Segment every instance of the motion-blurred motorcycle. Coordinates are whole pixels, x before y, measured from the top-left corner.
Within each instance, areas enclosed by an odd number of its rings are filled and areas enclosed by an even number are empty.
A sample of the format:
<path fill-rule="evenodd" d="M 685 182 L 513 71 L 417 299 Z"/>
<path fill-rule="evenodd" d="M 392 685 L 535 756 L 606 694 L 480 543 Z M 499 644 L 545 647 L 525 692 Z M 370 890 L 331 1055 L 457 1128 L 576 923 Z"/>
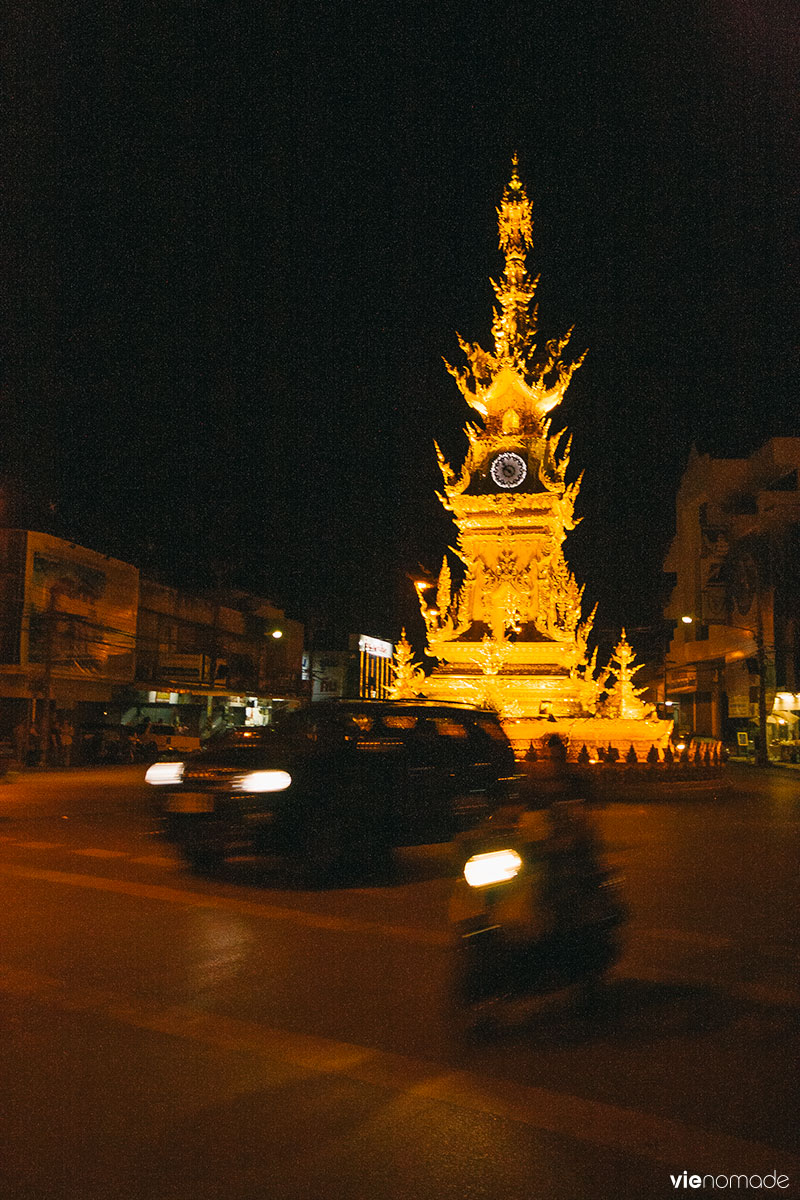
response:
<path fill-rule="evenodd" d="M 462 871 L 451 899 L 450 915 L 457 937 L 455 996 L 459 1016 L 468 1030 L 489 1029 L 501 1020 L 503 1002 L 576 988 L 581 1006 L 589 1009 L 598 1001 L 603 977 L 621 954 L 621 930 L 629 914 L 623 897 L 622 877 L 607 867 L 581 801 L 560 801 L 543 810 L 511 814 L 498 812 L 462 844 Z"/>

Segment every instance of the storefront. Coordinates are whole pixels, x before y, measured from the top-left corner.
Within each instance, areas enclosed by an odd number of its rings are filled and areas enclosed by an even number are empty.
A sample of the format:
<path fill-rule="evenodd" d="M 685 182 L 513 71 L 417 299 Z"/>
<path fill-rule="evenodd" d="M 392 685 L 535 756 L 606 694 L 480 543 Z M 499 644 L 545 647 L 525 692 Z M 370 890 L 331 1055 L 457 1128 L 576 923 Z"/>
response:
<path fill-rule="evenodd" d="M 676 734 L 689 734 L 696 728 L 695 709 L 695 700 L 697 688 L 697 671 L 695 667 L 668 668 L 665 680 L 665 696 L 664 707 L 669 709 L 673 720 Z"/>
<path fill-rule="evenodd" d="M 800 693 L 778 692 L 775 697 L 772 711 L 767 719 L 768 729 L 769 753 L 771 758 L 777 761 L 800 763 Z"/>
<path fill-rule="evenodd" d="M 149 725 L 172 726 L 189 735 L 203 739 L 227 727 L 258 726 L 272 724 L 282 712 L 297 705 L 298 701 L 296 697 L 255 696 L 214 689 L 180 689 L 172 691 L 149 689 L 132 696 L 122 716 L 122 723 L 129 728 L 139 728 Z"/>

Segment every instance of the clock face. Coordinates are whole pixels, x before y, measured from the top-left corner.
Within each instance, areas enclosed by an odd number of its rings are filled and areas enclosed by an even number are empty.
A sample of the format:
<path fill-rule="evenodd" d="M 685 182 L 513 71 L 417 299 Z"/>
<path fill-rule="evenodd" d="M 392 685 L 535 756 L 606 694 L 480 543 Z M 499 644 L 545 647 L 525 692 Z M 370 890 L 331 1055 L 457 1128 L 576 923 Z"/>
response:
<path fill-rule="evenodd" d="M 492 462 L 490 470 L 491 477 L 498 486 L 504 488 L 513 488 L 523 482 L 527 474 L 527 468 L 524 460 L 520 455 L 512 452 L 505 452 L 497 455 Z"/>

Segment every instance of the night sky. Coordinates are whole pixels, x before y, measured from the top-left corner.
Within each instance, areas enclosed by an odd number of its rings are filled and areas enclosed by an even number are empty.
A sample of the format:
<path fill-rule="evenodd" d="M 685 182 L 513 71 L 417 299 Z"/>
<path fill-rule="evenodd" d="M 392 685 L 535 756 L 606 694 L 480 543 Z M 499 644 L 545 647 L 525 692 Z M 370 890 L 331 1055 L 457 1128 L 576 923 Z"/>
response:
<path fill-rule="evenodd" d="M 571 477 L 586 471 L 577 509 L 584 520 L 565 548 L 602 631 L 645 626 L 660 617 L 663 557 L 672 532 L 675 489 L 692 445 L 716 455 L 749 454 L 772 434 L 800 435 L 796 366 L 798 27 L 794 3 L 729 0 L 642 2 L 374 5 L 114 0 L 65 6 L 29 0 L 7 26 L 2 66 L 6 89 L 2 254 L 2 494 L 6 522 L 51 531 L 187 586 L 234 583 L 263 593 L 333 636 L 359 631 L 395 638 L 405 623 L 421 650 L 421 627 L 409 577 L 437 567 L 455 532 L 433 494 L 441 484 L 432 442 L 460 462 L 469 411 L 441 360 L 462 363 L 455 333 L 491 346 L 492 277 L 501 273 L 495 214 L 515 150 L 532 205 L 541 338 L 575 328 L 571 348 L 590 351 L 553 420 L 574 432 Z"/>

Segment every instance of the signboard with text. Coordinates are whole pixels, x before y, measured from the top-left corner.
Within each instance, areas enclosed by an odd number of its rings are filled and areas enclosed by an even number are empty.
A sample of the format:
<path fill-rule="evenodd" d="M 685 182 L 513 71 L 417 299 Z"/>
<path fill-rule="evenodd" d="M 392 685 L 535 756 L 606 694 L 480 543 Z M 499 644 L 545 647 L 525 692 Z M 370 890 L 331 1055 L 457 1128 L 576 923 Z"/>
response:
<path fill-rule="evenodd" d="M 133 680 L 139 585 L 139 572 L 135 566 L 45 534 L 30 532 L 27 536 L 24 615 L 20 639 L 20 659 L 22 664 L 48 664 L 57 675 L 125 682 Z"/>
<path fill-rule="evenodd" d="M 667 687 L 669 691 L 694 691 L 697 687 L 697 671 L 695 667 L 670 669 L 667 676 Z"/>

